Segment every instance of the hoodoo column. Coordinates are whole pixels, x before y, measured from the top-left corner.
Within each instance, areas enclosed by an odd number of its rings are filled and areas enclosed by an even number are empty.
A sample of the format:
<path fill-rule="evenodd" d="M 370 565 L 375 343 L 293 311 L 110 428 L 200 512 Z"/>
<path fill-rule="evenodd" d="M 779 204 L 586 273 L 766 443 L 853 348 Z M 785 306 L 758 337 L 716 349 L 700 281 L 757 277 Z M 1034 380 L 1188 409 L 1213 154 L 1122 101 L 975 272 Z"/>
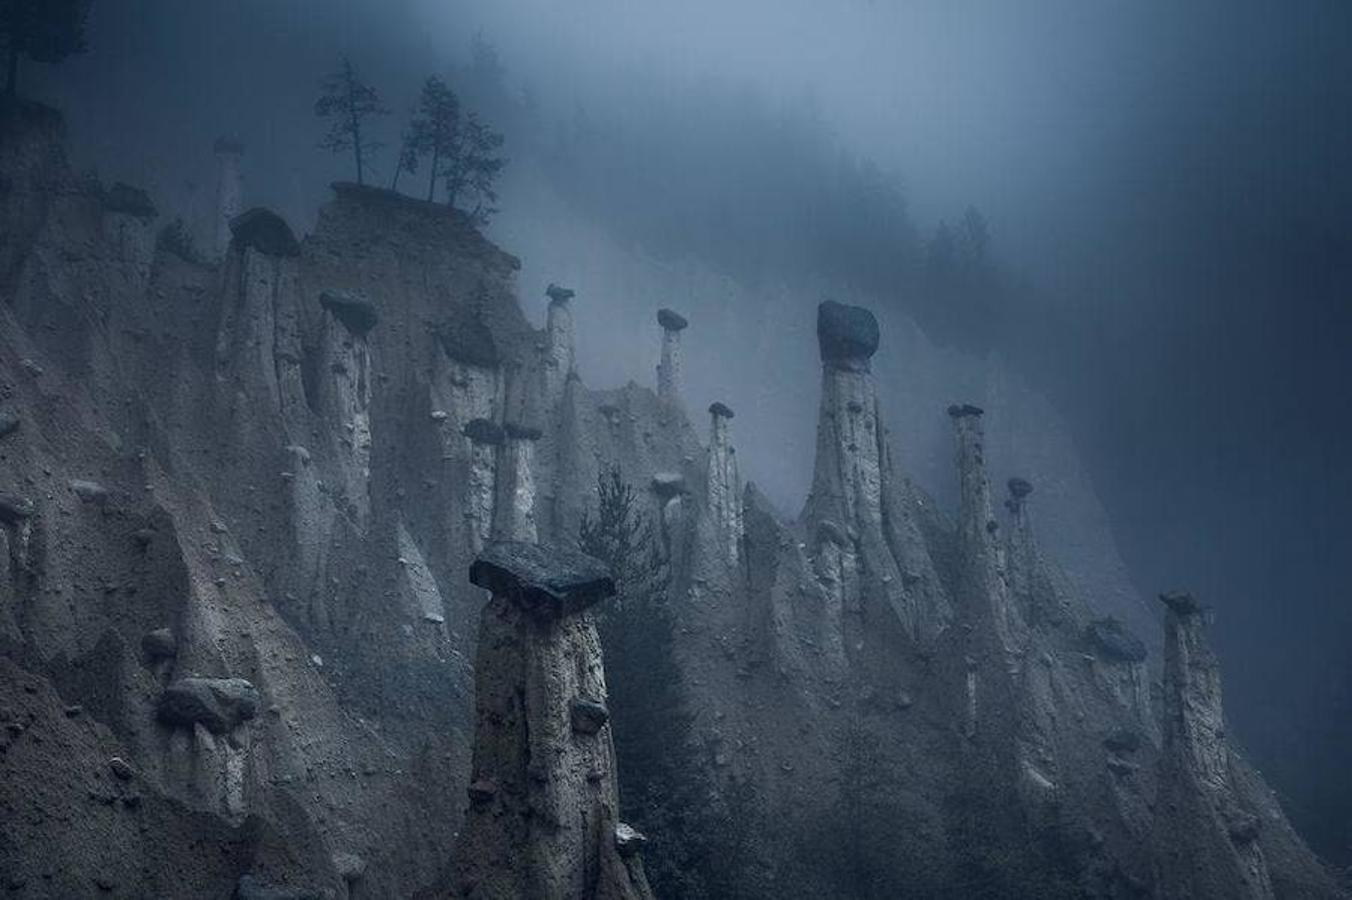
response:
<path fill-rule="evenodd" d="M 542 435 L 540 429 L 515 423 L 507 423 L 503 428 L 504 441 L 502 449 L 502 473 L 498 480 L 498 497 L 494 517 L 494 533 L 498 540 L 520 541 L 534 543 L 537 539 L 536 505 L 537 491 L 534 469 L 535 445 Z"/>
<path fill-rule="evenodd" d="M 988 620 L 1010 665 L 1014 665 L 1022 644 L 1022 621 L 1011 599 L 1003 544 L 998 535 L 999 526 L 993 515 L 984 455 L 983 409 L 969 404 L 949 406 L 948 412 L 954 423 L 960 490 L 958 544 L 961 564 L 965 582 L 965 601 L 974 618 Z"/>
<path fill-rule="evenodd" d="M 240 164 L 244 148 L 242 143 L 233 138 L 221 137 L 213 144 L 217 163 L 217 187 L 213 242 L 215 257 L 219 259 L 225 255 L 231 239 L 230 221 L 242 212 L 242 184 Z"/>
<path fill-rule="evenodd" d="M 1161 844 L 1161 898 L 1241 898 L 1267 900 L 1275 895 L 1259 836 L 1264 820 L 1244 804 L 1234 784 L 1229 746 L 1226 739 L 1219 664 L 1207 641 L 1204 609 L 1191 594 L 1178 592 L 1160 595 L 1165 607 L 1163 742 L 1156 832 Z"/>
<path fill-rule="evenodd" d="M 547 343 L 544 367 L 547 397 L 552 401 L 557 398 L 568 376 L 575 368 L 575 348 L 574 327 L 570 302 L 575 295 L 573 290 L 551 283 L 545 292 L 549 300 L 547 311 Z"/>
<path fill-rule="evenodd" d="M 672 404 L 679 404 L 682 384 L 681 332 L 688 327 L 687 319 L 674 311 L 664 307 L 657 312 L 657 320 L 663 331 L 660 362 L 657 370 L 658 396 L 661 401 Z"/>
<path fill-rule="evenodd" d="M 476 722 L 469 810 L 456 847 L 457 882 L 449 895 L 474 900 L 648 900 L 651 896 L 637 851 L 644 838 L 618 819 L 617 779 L 600 642 L 588 608 L 615 593 L 614 582 L 602 563 L 579 553 L 519 543 L 491 544 L 470 568 L 470 581 L 493 594 L 481 615 L 476 664 Z"/>
<path fill-rule="evenodd" d="M 707 490 L 707 502 L 710 515 L 718 531 L 721 545 L 729 562 L 736 563 L 742 534 L 742 492 L 735 451 L 731 441 L 731 421 L 734 415 L 732 409 L 720 402 L 715 402 L 709 408 L 711 419 L 708 455 Z"/>

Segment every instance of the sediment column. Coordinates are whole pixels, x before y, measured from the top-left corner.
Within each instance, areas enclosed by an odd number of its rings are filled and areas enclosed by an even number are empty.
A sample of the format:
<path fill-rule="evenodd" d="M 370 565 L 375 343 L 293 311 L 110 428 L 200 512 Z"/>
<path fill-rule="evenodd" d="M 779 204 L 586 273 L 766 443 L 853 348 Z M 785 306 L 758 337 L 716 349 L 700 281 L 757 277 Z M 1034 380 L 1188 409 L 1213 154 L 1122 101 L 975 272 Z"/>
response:
<path fill-rule="evenodd" d="M 545 292 L 549 300 L 547 311 L 547 343 L 544 367 L 547 397 L 552 401 L 556 400 L 569 374 L 575 370 L 575 360 L 574 327 L 570 301 L 575 295 L 574 291 L 551 283 Z"/>
<path fill-rule="evenodd" d="M 977 621 L 988 619 L 1011 668 L 1015 663 L 1014 657 L 1021 652 L 1023 627 L 1022 620 L 1011 600 L 1004 550 L 998 534 L 999 525 L 993 516 L 984 453 L 983 409 L 970 404 L 949 406 L 948 412 L 954 423 L 960 487 L 958 538 L 960 560 L 969 612 Z"/>
<path fill-rule="evenodd" d="M 478 418 L 470 421 L 463 429 L 463 434 L 469 445 L 469 466 L 467 484 L 467 497 L 468 503 L 465 515 L 470 527 L 471 548 L 476 554 L 482 549 L 492 533 L 496 487 L 497 457 L 504 442 L 503 429 L 489 419 Z"/>
<path fill-rule="evenodd" d="M 742 492 L 735 451 L 732 445 L 730 429 L 734 412 L 722 402 L 715 402 L 709 408 L 711 419 L 708 455 L 707 498 L 709 513 L 718 531 L 726 558 L 731 563 L 737 563 L 742 532 Z"/>
<path fill-rule="evenodd" d="M 504 440 L 502 451 L 502 476 L 498 481 L 498 500 L 494 513 L 494 534 L 496 539 L 532 543 L 538 539 L 536 512 L 537 488 L 534 473 L 534 455 L 536 442 L 543 436 L 539 428 L 508 422 L 503 428 Z"/>
<path fill-rule="evenodd" d="M 476 663 L 476 727 L 468 813 L 457 843 L 455 896 L 488 900 L 607 898 L 611 900 L 648 900 L 651 896 L 637 851 L 644 838 L 618 819 L 617 777 L 600 641 L 587 609 L 615 593 L 614 581 L 602 563 L 579 553 L 520 543 L 491 544 L 470 568 L 470 582 L 493 593 L 481 616 Z"/>
<path fill-rule="evenodd" d="M 680 401 L 682 379 L 681 332 L 687 328 L 688 322 L 683 316 L 667 308 L 658 310 L 657 320 L 663 331 L 660 362 L 657 370 L 658 398 L 664 402 L 677 405 Z"/>
<path fill-rule="evenodd" d="M 244 148 L 242 143 L 233 138 L 221 137 L 213 144 L 217 163 L 217 188 L 213 246 L 216 258 L 224 257 L 231 239 L 230 221 L 242 212 L 242 183 L 240 164 Z"/>

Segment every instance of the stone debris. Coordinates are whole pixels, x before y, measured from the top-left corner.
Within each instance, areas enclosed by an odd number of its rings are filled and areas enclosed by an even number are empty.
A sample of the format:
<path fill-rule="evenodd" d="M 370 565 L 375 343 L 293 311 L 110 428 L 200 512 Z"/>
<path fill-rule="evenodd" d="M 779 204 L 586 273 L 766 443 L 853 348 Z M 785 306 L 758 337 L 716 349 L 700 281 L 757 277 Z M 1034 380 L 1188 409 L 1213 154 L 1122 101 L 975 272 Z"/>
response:
<path fill-rule="evenodd" d="M 678 473 L 666 472 L 659 472 L 654 475 L 651 481 L 651 489 L 660 498 L 666 500 L 684 493 L 686 489 L 686 482 L 684 476 Z"/>
<path fill-rule="evenodd" d="M 116 182 L 102 193 L 102 206 L 108 212 L 125 214 L 136 218 L 151 219 L 156 218 L 157 210 L 146 191 L 120 182 Z"/>

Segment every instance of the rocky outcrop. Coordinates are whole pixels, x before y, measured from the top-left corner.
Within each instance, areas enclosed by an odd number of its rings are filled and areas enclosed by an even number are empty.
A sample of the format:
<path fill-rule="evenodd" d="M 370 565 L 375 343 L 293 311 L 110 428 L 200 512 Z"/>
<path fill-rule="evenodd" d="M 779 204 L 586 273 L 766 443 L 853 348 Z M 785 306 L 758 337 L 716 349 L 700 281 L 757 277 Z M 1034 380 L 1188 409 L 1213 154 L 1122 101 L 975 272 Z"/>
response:
<path fill-rule="evenodd" d="M 482 612 L 476 664 L 476 720 L 469 810 L 457 845 L 454 895 L 471 900 L 571 900 L 651 897 L 631 832 L 619 819 L 615 760 L 605 707 L 606 689 L 600 643 L 588 609 L 614 593 L 614 584 L 602 564 L 577 553 L 545 549 L 533 544 L 499 543 L 489 546 L 471 567 L 470 581 L 492 592 L 492 599 Z"/>

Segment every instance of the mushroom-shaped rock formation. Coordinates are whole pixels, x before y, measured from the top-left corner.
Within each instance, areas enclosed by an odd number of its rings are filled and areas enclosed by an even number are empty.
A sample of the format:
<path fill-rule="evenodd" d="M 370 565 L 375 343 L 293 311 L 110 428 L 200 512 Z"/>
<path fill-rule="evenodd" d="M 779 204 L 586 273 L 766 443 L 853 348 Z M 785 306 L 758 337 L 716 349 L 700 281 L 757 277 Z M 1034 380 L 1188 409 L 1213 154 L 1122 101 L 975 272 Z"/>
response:
<path fill-rule="evenodd" d="M 687 328 L 689 323 L 685 317 L 678 313 L 668 308 L 660 308 L 657 313 L 657 321 L 664 331 L 674 332 L 678 332 Z"/>
<path fill-rule="evenodd" d="M 479 317 L 471 315 L 462 315 L 452 322 L 444 323 L 436 328 L 435 332 L 444 353 L 451 360 L 483 368 L 493 368 L 499 364 L 500 358 L 491 330 Z"/>
<path fill-rule="evenodd" d="M 867 368 L 869 360 L 879 348 L 880 336 L 877 320 L 872 312 L 862 307 L 850 306 L 833 301 L 826 301 L 818 306 L 817 333 L 820 353 L 823 363 L 852 367 Z"/>
<path fill-rule="evenodd" d="M 219 734 L 225 733 L 256 716 L 260 700 L 258 691 L 251 682 L 241 678 L 215 678 L 189 677 L 178 680 L 165 689 L 158 700 L 157 715 L 160 721 L 169 725 L 189 727 L 201 722 L 209 731 Z"/>
<path fill-rule="evenodd" d="M 654 475 L 651 481 L 651 488 L 658 497 L 665 501 L 681 494 L 686 490 L 686 482 L 684 476 L 678 473 L 668 472 L 659 472 Z"/>
<path fill-rule="evenodd" d="M 574 328 L 570 300 L 576 295 L 573 290 L 551 283 L 546 291 L 549 301 L 547 312 L 547 341 L 543 372 L 546 396 L 551 403 L 557 401 L 569 376 L 575 374 Z"/>
<path fill-rule="evenodd" d="M 725 558 L 729 563 L 736 563 L 739 557 L 743 526 L 742 488 L 735 450 L 732 444 L 731 431 L 732 410 L 720 401 L 710 405 L 710 432 L 706 478 L 707 504 L 711 519 L 716 527 Z"/>
<path fill-rule="evenodd" d="M 120 213 L 141 219 L 153 219 L 157 214 L 157 210 L 146 191 L 117 181 L 102 194 L 102 205 L 107 212 Z"/>
<path fill-rule="evenodd" d="M 580 552 L 520 542 L 494 542 L 487 547 L 472 564 L 469 575 L 471 583 L 491 591 L 494 595 L 510 599 L 521 608 L 548 618 L 556 618 L 579 612 L 615 594 L 614 580 L 603 563 Z"/>
<path fill-rule="evenodd" d="M 370 300 L 337 290 L 327 290 L 320 294 L 320 306 L 329 311 L 353 336 L 364 336 L 379 322 L 379 316 L 375 306 Z"/>
<path fill-rule="evenodd" d="M 984 435 L 981 409 L 969 404 L 949 406 L 955 431 L 960 493 L 958 532 L 959 559 L 965 582 L 962 588 L 963 598 L 976 619 L 985 624 L 987 632 L 997 639 L 998 648 L 1007 658 L 1020 651 L 1023 627 L 1019 613 L 1011 599 L 1006 575 L 1004 550 L 994 524 L 985 460 Z"/>
<path fill-rule="evenodd" d="M 587 608 L 614 594 L 615 584 L 603 563 L 576 552 L 517 543 L 491 544 L 471 566 L 470 580 L 494 594 L 481 615 L 476 664 L 476 724 L 469 808 L 455 848 L 455 883 L 443 887 L 450 896 L 469 898 L 563 900 L 590 898 L 646 900 L 652 896 L 634 846 L 620 846 L 615 758 L 605 708 L 606 691 L 599 639 Z"/>
<path fill-rule="evenodd" d="M 681 390 L 682 374 L 681 333 L 688 325 L 686 318 L 668 308 L 661 308 L 657 314 L 657 320 L 662 329 L 661 358 L 657 369 L 658 395 L 659 399 L 665 402 L 674 404 L 679 402 Z"/>
<path fill-rule="evenodd" d="M 984 409 L 972 404 L 953 404 L 946 409 L 949 416 L 955 419 L 970 418 L 978 418 L 984 415 Z"/>
<path fill-rule="evenodd" d="M 1190 616 L 1200 611 L 1202 607 L 1191 593 L 1179 591 L 1162 593 L 1159 599 L 1172 612 L 1180 616 Z"/>
<path fill-rule="evenodd" d="M 1027 480 L 1021 477 L 1012 477 L 1006 482 L 1009 495 L 1004 504 L 1006 508 L 1017 517 L 1021 516 L 1026 498 L 1033 492 L 1033 485 Z"/>
<path fill-rule="evenodd" d="M 461 432 L 474 443 L 493 445 L 501 444 L 504 439 L 504 429 L 491 420 L 483 418 L 476 418 L 467 423 Z"/>
<path fill-rule="evenodd" d="M 813 484 L 803 519 L 810 530 L 823 521 L 831 521 L 852 537 L 850 549 L 831 542 L 817 546 L 831 555 L 817 562 L 829 589 L 840 596 L 830 609 L 858 608 L 863 602 L 879 602 L 893 612 L 900 627 L 912 637 L 926 642 L 941 633 L 951 618 L 951 608 L 906 497 L 910 489 L 893 468 L 888 435 L 881 422 L 876 384 L 868 360 L 878 347 L 877 324 L 869 310 L 827 301 L 819 305 L 817 319 L 822 375 Z M 864 570 L 878 579 L 871 588 L 852 574 Z M 843 626 L 826 625 L 833 633 Z M 842 556 L 831 548 L 848 549 Z M 903 578 L 903 571 L 910 571 L 913 577 Z"/>
<path fill-rule="evenodd" d="M 277 257 L 296 257 L 300 255 L 300 247 L 290 227 L 277 213 L 262 207 L 255 207 L 231 219 L 228 224 L 234 240 L 242 247 L 252 248 L 265 255 Z"/>
<path fill-rule="evenodd" d="M 575 295 L 575 291 L 571 289 L 560 286 L 554 283 L 550 283 L 545 292 L 551 303 L 561 304 L 571 300 Z"/>

